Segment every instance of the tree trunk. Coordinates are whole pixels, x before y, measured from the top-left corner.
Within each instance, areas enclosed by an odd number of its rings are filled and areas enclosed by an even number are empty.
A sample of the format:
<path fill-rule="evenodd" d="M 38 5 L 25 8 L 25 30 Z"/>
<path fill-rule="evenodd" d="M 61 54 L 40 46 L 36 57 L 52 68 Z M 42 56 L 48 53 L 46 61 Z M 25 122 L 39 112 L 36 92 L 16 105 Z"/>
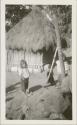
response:
<path fill-rule="evenodd" d="M 65 69 L 63 59 L 62 51 L 61 47 L 61 43 L 59 31 L 57 19 L 55 12 L 51 18 L 51 15 L 46 11 L 48 10 L 44 10 L 43 12 L 44 16 L 45 14 L 46 16 L 51 23 L 53 23 L 54 27 L 55 25 L 55 29 L 57 40 L 57 46 L 59 59 L 61 68 L 61 73 L 63 79 L 65 76 Z"/>
<path fill-rule="evenodd" d="M 55 15 L 54 17 L 55 21 L 54 19 L 55 25 L 55 29 L 57 40 L 57 46 L 59 59 L 61 68 L 62 76 L 63 79 L 65 76 L 65 69 L 63 59 L 61 46 L 61 42 L 60 37 L 58 25 L 57 18 Z"/>
<path fill-rule="evenodd" d="M 58 25 L 56 14 L 53 15 L 53 18 L 51 18 L 51 16 L 47 13 L 45 11 L 46 15 L 46 16 L 51 23 L 53 23 L 54 27 L 55 25 L 55 29 L 57 40 L 57 46 L 59 59 L 61 68 L 62 79 L 63 78 L 65 77 L 65 69 L 63 59 L 61 46 L 61 42 L 60 37 Z"/>

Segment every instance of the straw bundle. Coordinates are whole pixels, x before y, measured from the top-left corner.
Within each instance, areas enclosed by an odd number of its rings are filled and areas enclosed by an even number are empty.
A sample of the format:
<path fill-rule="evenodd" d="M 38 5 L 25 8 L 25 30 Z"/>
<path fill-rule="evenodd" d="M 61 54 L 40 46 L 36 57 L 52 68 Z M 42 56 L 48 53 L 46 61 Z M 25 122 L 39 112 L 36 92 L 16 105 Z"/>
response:
<path fill-rule="evenodd" d="M 42 50 L 44 48 L 48 49 L 51 46 L 55 47 L 54 46 L 56 39 L 54 28 L 52 24 L 50 24 L 50 23 L 47 19 L 42 13 L 40 9 L 37 8 L 33 10 L 28 14 L 29 15 L 25 17 L 17 24 L 8 32 L 6 34 L 6 48 L 9 49 L 9 48 L 14 49 L 21 49 L 21 48 L 27 51 L 32 51 L 37 52 L 35 51 Z"/>

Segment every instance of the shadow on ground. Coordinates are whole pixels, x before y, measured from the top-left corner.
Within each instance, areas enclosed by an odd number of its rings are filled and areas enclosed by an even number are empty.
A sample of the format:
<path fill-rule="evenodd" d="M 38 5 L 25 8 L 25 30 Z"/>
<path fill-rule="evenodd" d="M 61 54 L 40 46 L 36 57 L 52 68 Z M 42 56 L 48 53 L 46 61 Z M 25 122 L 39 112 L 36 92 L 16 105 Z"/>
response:
<path fill-rule="evenodd" d="M 16 89 L 17 85 L 22 84 L 19 82 L 6 88 L 6 93 L 7 93 Z"/>

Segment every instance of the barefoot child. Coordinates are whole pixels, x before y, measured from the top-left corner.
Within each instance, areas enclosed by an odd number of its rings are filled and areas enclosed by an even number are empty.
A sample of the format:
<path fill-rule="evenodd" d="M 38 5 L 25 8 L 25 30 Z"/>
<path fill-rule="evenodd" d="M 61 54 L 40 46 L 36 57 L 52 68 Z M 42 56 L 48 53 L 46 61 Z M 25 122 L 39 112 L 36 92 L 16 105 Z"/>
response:
<path fill-rule="evenodd" d="M 26 61 L 25 60 L 21 60 L 20 63 L 20 67 L 19 74 L 21 77 L 21 88 L 24 93 L 28 92 L 29 80 L 29 73 Z"/>

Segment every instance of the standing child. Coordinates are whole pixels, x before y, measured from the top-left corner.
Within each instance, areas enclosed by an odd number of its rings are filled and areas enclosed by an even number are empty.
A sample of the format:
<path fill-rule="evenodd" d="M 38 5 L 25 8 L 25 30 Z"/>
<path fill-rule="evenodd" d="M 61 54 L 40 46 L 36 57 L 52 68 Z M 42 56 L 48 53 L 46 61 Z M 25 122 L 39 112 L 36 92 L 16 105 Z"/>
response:
<path fill-rule="evenodd" d="M 29 92 L 29 88 L 28 90 L 29 84 L 29 73 L 27 64 L 25 60 L 21 60 L 20 63 L 20 67 L 19 74 L 21 77 L 21 88 L 24 93 Z"/>

